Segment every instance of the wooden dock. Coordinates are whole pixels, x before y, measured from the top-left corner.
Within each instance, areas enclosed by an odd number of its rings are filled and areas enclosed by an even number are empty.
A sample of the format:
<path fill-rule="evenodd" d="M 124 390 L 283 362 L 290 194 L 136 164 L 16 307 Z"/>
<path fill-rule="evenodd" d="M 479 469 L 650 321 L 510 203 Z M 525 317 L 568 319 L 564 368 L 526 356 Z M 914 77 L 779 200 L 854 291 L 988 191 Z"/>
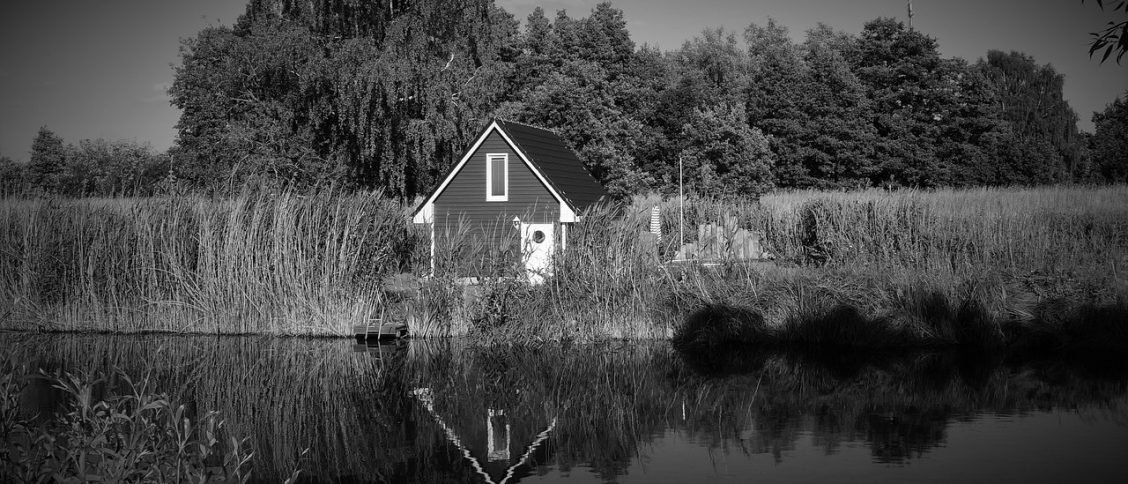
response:
<path fill-rule="evenodd" d="M 368 324 L 352 326 L 354 335 L 358 341 L 368 341 L 372 340 L 385 341 L 407 337 L 408 333 L 407 324 L 400 322 L 384 322 L 381 320 L 374 320 Z"/>

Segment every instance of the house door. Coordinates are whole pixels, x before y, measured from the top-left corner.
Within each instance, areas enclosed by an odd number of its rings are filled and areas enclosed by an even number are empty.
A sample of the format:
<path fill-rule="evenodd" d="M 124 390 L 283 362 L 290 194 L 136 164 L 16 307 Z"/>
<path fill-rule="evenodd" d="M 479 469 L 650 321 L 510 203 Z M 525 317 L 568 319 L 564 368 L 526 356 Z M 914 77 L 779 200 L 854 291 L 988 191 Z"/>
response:
<path fill-rule="evenodd" d="M 551 259 L 554 248 L 554 223 L 535 223 L 529 224 L 521 223 L 520 228 L 522 240 L 522 257 L 530 283 L 537 284 L 543 282 L 545 276 L 551 275 Z"/>

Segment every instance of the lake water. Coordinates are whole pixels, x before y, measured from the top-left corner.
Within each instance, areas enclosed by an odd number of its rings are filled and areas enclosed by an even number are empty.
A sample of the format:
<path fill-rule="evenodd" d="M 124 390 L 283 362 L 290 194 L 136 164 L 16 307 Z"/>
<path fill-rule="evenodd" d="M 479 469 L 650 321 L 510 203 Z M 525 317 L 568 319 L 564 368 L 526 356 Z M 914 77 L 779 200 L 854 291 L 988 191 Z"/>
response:
<path fill-rule="evenodd" d="M 160 390 L 175 394 L 193 410 L 219 410 L 232 434 L 248 437 L 256 452 L 254 480 L 279 482 L 297 465 L 311 481 L 456 482 L 493 483 L 511 482 L 1123 482 L 1128 476 L 1128 380 L 1123 361 L 1000 361 L 989 357 L 941 353 L 851 356 L 811 354 L 728 353 L 686 358 L 664 342 L 482 347 L 446 340 L 357 347 L 349 340 L 292 338 L 4 334 L 0 340 L 9 357 L 46 370 L 121 370 L 136 377 L 147 372 Z M 59 408 L 61 396 L 46 385 L 31 385 L 21 399 L 25 412 L 51 413 Z"/>

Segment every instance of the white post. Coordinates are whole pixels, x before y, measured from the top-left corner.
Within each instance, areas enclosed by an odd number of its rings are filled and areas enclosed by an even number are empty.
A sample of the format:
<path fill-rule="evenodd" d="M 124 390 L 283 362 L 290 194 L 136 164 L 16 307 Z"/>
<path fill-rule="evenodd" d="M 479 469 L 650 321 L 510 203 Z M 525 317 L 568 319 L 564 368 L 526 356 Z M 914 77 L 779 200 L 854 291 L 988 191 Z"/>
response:
<path fill-rule="evenodd" d="M 679 155 L 679 251 L 684 245 L 684 204 L 683 181 L 683 166 L 682 157 Z"/>

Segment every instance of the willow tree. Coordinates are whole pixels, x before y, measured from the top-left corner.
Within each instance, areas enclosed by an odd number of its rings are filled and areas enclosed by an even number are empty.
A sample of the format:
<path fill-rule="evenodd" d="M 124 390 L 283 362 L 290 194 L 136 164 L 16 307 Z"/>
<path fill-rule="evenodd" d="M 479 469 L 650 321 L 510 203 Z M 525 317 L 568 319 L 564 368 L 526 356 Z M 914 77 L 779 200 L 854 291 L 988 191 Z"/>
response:
<path fill-rule="evenodd" d="M 1060 178 L 1073 171 L 1080 160 L 1080 139 L 1077 128 L 1078 117 L 1063 95 L 1064 77 L 1050 65 L 1040 65 L 1030 56 L 1017 52 L 1006 53 L 990 49 L 986 58 L 979 61 L 977 67 L 988 79 L 996 92 L 996 101 L 1004 119 L 1010 124 L 1014 134 L 1012 144 L 1029 145 L 1027 149 L 1047 152 L 1040 157 L 1051 161 L 1047 166 L 1039 167 L 1038 171 L 1054 173 Z"/>
<path fill-rule="evenodd" d="M 184 42 L 171 93 L 175 104 L 184 111 L 180 121 L 177 154 L 187 175 L 207 184 L 221 177 L 261 176 L 293 185 L 343 180 L 361 186 L 382 187 L 393 195 L 411 196 L 427 190 L 446 169 L 508 91 L 514 58 L 517 23 L 489 0 L 388 1 L 380 3 L 356 0 L 253 0 L 233 27 L 212 27 Z"/>

